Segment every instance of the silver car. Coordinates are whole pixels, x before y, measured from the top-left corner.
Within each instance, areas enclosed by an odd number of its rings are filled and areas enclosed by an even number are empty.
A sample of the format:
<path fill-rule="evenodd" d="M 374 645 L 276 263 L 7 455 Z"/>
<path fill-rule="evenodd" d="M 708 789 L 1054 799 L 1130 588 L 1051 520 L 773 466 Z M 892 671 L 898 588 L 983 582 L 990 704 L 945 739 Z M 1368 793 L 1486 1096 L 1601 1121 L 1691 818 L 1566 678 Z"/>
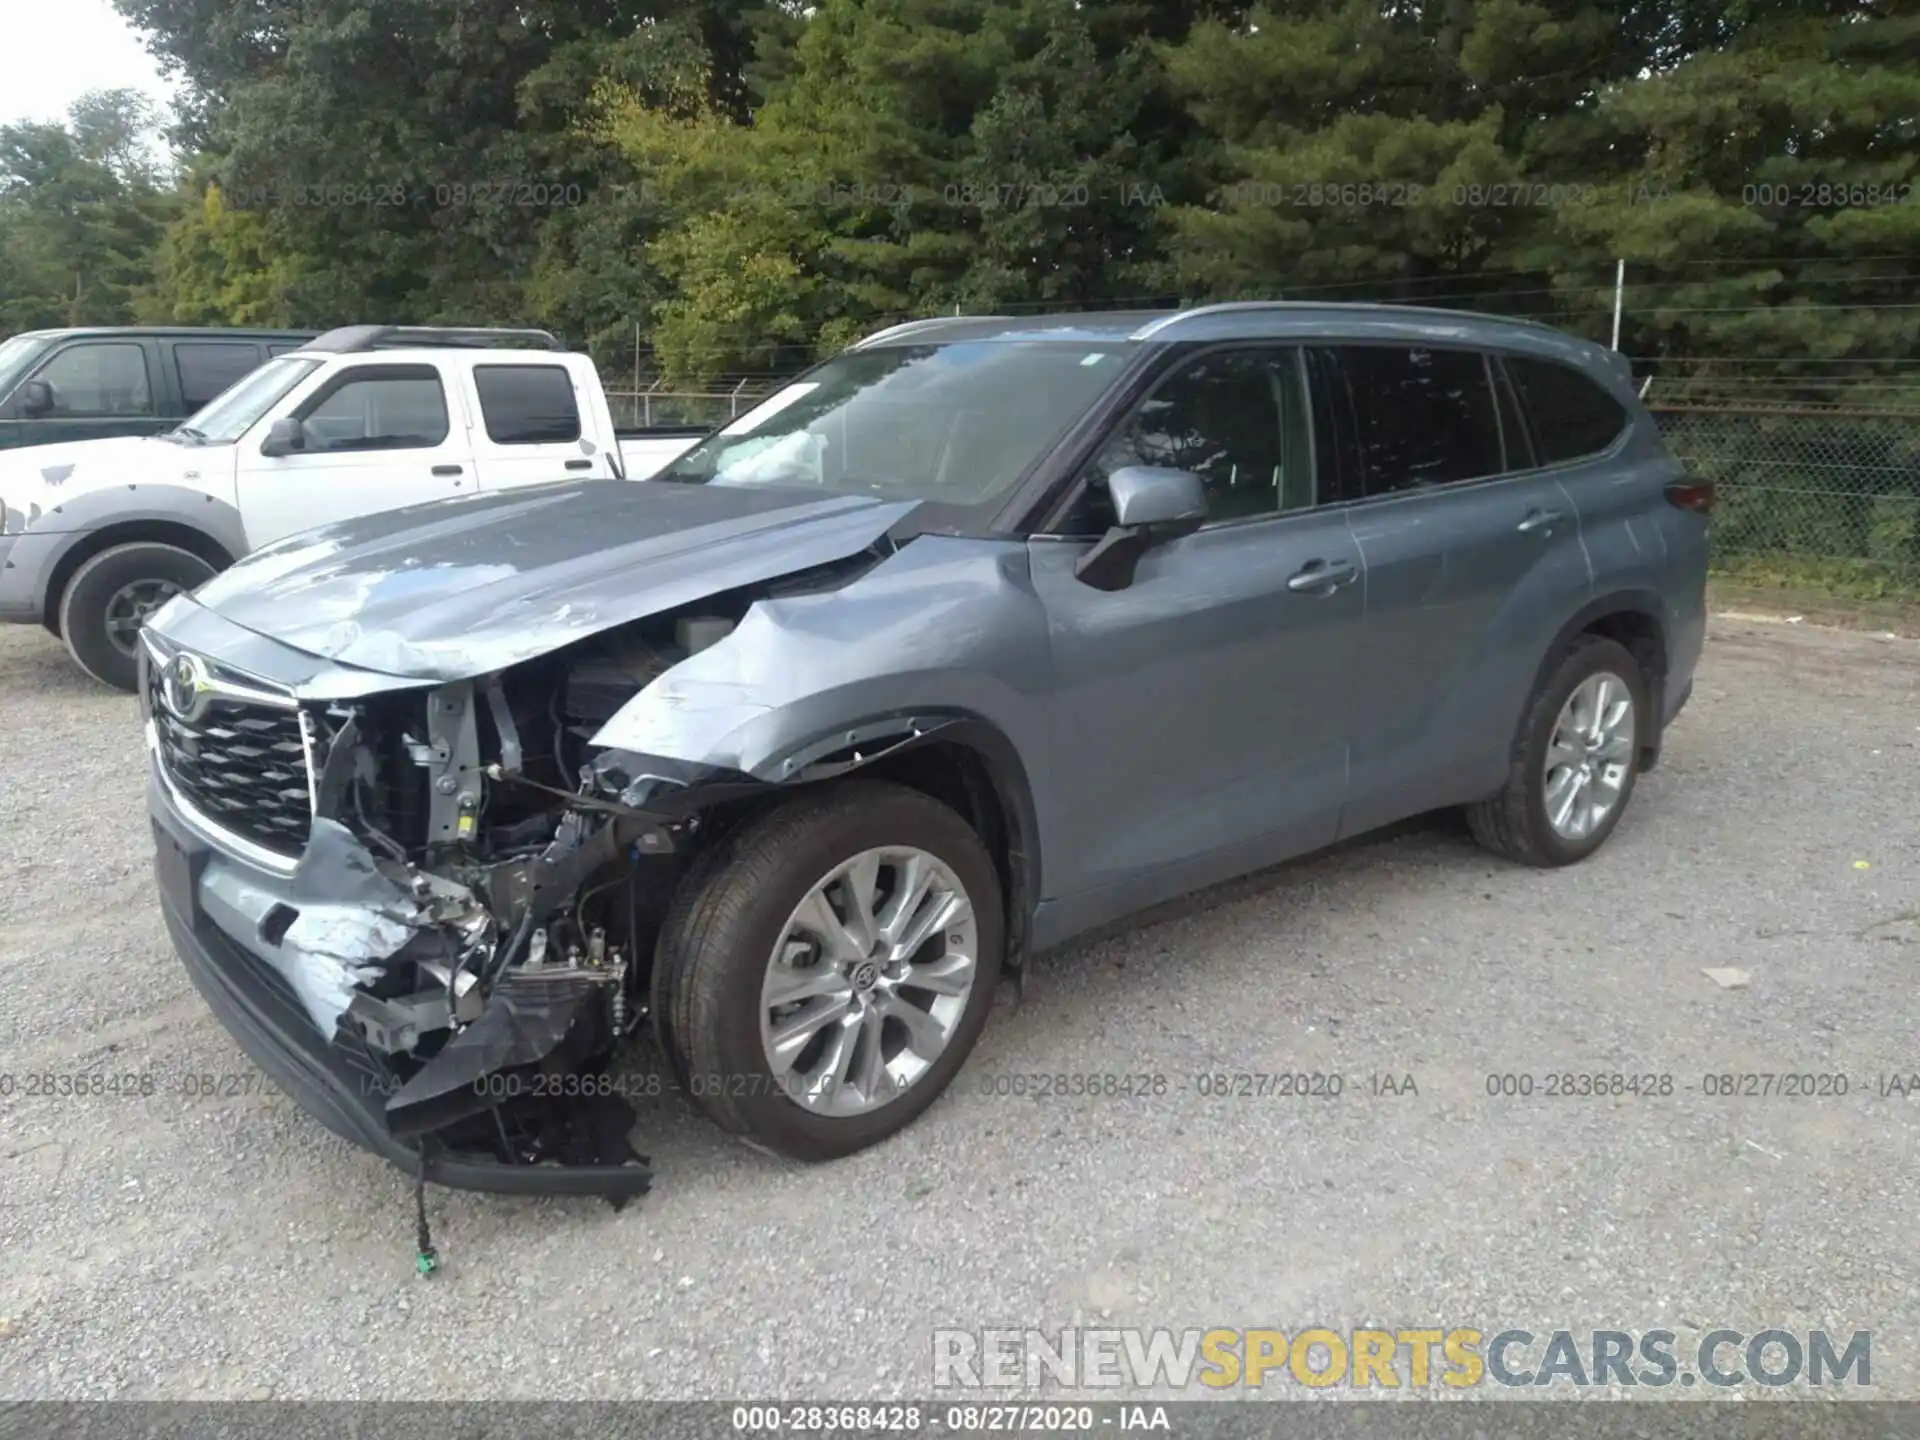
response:
<path fill-rule="evenodd" d="M 804 375 L 646 483 L 574 481 L 376 514 L 272 544 L 159 612 L 143 632 L 143 696 L 163 913 L 193 980 L 248 1053 L 330 1127 L 427 1179 L 475 1189 L 631 1195 L 645 1189 L 622 1042 L 649 1025 L 678 1082 L 718 1123 L 761 1146 L 812 1160 L 846 1155 L 909 1125 L 948 1086 L 987 1022 L 997 984 L 1039 952 L 1140 909 L 1436 807 L 1462 806 L 1479 841 L 1521 864 L 1565 866 L 1605 843 L 1687 697 L 1702 642 L 1709 486 L 1690 479 L 1663 447 L 1619 356 L 1534 324 L 1436 310 L 1249 303 L 1172 312 L 928 320 L 883 331 Z"/>

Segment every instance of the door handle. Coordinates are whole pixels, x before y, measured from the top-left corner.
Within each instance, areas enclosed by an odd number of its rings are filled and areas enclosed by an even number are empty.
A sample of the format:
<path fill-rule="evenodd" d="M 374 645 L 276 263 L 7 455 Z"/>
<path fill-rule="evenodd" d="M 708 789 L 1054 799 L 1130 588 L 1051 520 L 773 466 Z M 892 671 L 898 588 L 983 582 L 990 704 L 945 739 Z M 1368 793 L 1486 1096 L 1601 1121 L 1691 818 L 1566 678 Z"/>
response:
<path fill-rule="evenodd" d="M 1529 533 L 1549 531 L 1565 518 L 1563 512 L 1554 510 L 1532 509 L 1519 523 L 1516 528 L 1520 533 Z"/>
<path fill-rule="evenodd" d="M 566 470 L 586 470 L 591 468 L 593 464 L 592 459 L 571 459 L 564 462 Z"/>
<path fill-rule="evenodd" d="M 431 473 L 435 476 L 456 476 L 463 474 L 463 468 L 458 464 L 433 465 Z"/>
<path fill-rule="evenodd" d="M 1357 579 L 1358 571 L 1354 565 L 1345 561 L 1327 562 L 1316 560 L 1309 562 L 1287 580 L 1287 589 L 1297 593 L 1329 594 Z"/>

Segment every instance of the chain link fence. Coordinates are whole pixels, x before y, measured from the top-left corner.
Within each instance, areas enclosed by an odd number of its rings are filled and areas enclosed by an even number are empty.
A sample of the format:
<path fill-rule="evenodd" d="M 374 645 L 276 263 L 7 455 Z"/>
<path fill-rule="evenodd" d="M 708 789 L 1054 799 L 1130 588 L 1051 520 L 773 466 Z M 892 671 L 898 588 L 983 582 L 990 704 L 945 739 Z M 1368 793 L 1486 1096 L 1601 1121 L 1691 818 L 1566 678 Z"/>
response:
<path fill-rule="evenodd" d="M 1718 496 L 1711 531 L 1715 569 L 1732 576 L 1862 598 L 1920 598 L 1920 410 L 1816 408 L 1769 403 L 1656 404 L 1651 407 L 1670 449 L 1696 477 L 1714 482 Z"/>
<path fill-rule="evenodd" d="M 606 390 L 616 428 L 683 427 L 717 428 L 750 409 L 772 389 L 775 382 L 755 379 L 740 381 L 722 388 L 695 391 L 665 388 L 661 385 Z"/>
<path fill-rule="evenodd" d="M 1756 381 L 1759 398 L 1731 399 L 1724 379 L 1707 394 L 1688 394 L 1671 384 L 1667 398 L 1652 393 L 1647 401 L 1671 450 L 1696 476 L 1714 482 L 1719 493 L 1711 530 L 1716 570 L 1730 576 L 1860 598 L 1920 599 L 1920 409 L 1902 396 L 1898 405 L 1810 405 L 1768 390 L 1776 382 Z M 719 427 L 750 409 L 779 384 L 771 377 L 745 377 L 702 390 L 671 388 L 663 380 L 634 386 L 630 375 L 624 387 L 608 389 L 617 427 Z"/>

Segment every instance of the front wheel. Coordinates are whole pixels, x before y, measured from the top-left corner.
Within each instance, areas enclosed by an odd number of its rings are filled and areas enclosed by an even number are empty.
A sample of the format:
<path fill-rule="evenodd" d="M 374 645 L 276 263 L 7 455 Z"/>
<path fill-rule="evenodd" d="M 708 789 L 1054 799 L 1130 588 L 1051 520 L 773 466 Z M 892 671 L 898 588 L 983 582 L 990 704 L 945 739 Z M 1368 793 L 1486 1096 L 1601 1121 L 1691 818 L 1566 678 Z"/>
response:
<path fill-rule="evenodd" d="M 96 680 L 129 693 L 136 689 L 138 633 L 148 616 L 176 595 L 192 590 L 216 573 L 213 565 L 189 551 L 161 543 L 141 542 L 110 547 L 85 561 L 67 583 L 59 608 L 60 632 L 75 663 Z"/>
<path fill-rule="evenodd" d="M 809 1161 L 837 1158 L 879 1142 L 913 1122 L 950 1082 L 979 1036 L 992 1005 L 1005 946 L 1001 888 L 995 866 L 978 836 L 958 814 L 916 790 L 863 780 L 791 802 L 721 841 L 723 850 L 692 871 L 663 927 L 655 956 L 655 1020 L 675 1071 L 698 1105 L 726 1129 L 782 1154 Z"/>
<path fill-rule="evenodd" d="M 1494 797 L 1466 808 L 1467 821 L 1476 839 L 1489 849 L 1521 863 L 1541 867 L 1565 866 L 1590 856 L 1610 835 L 1632 797 L 1646 728 L 1652 724 L 1644 674 L 1632 653 L 1612 639 L 1584 633 L 1565 651 L 1529 701 L 1506 786 Z"/>

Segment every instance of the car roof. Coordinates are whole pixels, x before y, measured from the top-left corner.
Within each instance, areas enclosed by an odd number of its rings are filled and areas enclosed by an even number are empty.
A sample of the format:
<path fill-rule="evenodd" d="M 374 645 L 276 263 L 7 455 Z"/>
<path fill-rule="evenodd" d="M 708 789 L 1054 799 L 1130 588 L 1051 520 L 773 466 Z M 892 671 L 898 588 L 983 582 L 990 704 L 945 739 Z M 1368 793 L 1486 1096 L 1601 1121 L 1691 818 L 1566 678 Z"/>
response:
<path fill-rule="evenodd" d="M 58 327 L 22 332 L 12 338 L 136 338 L 140 337 L 254 340 L 304 340 L 317 335 L 316 331 L 225 327 L 156 326 L 101 326 L 97 327 Z"/>
<path fill-rule="evenodd" d="M 1624 360 L 1605 348 L 1532 320 L 1451 309 L 1391 304 L 1259 301 L 1223 303 L 1176 310 L 1088 312 L 1024 316 L 956 316 L 909 321 L 866 337 L 854 349 L 955 342 L 1100 342 L 1136 344 L 1329 339 L 1499 348 L 1554 359 L 1618 380 L 1629 373 Z"/>
<path fill-rule="evenodd" d="M 323 361 L 337 359 L 377 365 L 432 363 L 450 358 L 463 358 L 482 365 L 516 364 L 554 366 L 574 358 L 587 359 L 581 352 L 552 351 L 520 346 L 502 346 L 485 349 L 469 346 L 382 347 L 376 350 L 335 351 L 307 346 L 287 353 L 284 357 Z"/>

